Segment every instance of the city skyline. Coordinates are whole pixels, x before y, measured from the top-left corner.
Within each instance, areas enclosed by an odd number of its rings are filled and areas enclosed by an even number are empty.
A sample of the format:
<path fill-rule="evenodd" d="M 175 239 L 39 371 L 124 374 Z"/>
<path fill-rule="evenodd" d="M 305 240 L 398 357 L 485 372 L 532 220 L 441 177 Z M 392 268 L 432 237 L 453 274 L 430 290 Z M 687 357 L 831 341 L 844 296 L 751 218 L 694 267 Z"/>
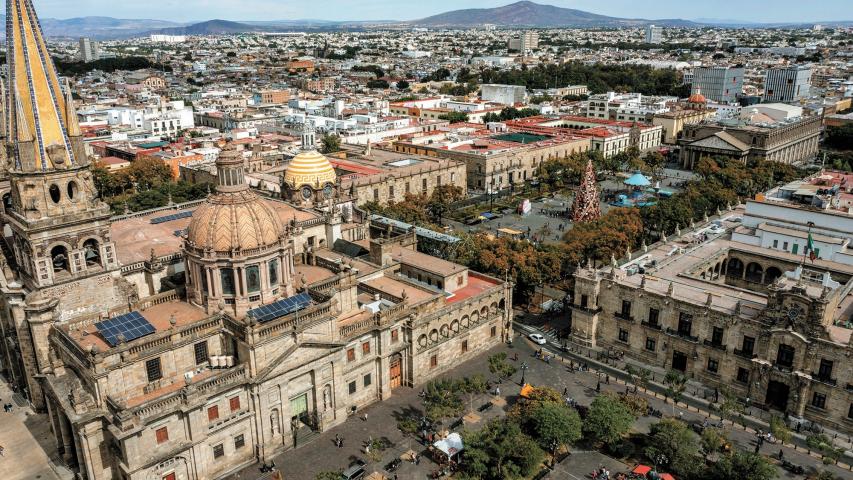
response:
<path fill-rule="evenodd" d="M 72 18 L 84 16 L 106 16 L 137 19 L 148 18 L 187 22 L 202 21 L 217 18 L 240 21 L 316 19 L 334 21 L 393 20 L 413 20 L 453 10 L 472 8 L 492 8 L 514 3 L 510 0 L 468 0 L 461 2 L 442 0 L 426 3 L 379 0 L 322 0 L 309 5 L 285 0 L 247 0 L 240 2 L 238 8 L 231 0 L 159 0 L 152 3 L 111 2 L 104 0 L 84 0 L 71 4 L 64 0 L 35 0 L 34 4 L 44 18 Z M 613 17 L 654 19 L 679 18 L 688 20 L 707 19 L 760 23 L 808 22 L 849 20 L 846 16 L 849 5 L 843 0 L 821 0 L 820 17 L 815 17 L 814 4 L 792 0 L 780 0 L 773 10 L 766 9 L 763 2 L 751 0 L 736 2 L 732 0 L 713 0 L 698 4 L 667 0 L 640 3 L 629 0 L 613 0 L 604 4 L 591 0 L 542 0 L 537 3 L 576 9 Z"/>

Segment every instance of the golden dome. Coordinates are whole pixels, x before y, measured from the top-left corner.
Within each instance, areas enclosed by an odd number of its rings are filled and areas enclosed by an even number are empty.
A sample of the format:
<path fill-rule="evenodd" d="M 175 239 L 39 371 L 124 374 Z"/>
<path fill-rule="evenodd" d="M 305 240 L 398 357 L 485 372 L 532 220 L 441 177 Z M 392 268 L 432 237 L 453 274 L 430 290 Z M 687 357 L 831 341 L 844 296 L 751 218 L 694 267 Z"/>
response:
<path fill-rule="evenodd" d="M 268 204 L 249 189 L 239 192 L 213 195 L 193 213 L 193 218 L 188 228 L 186 239 L 189 246 L 203 250 L 211 249 L 217 252 L 230 252 L 236 250 L 247 250 L 277 245 L 284 230 L 277 215 Z"/>
<path fill-rule="evenodd" d="M 285 182 L 289 184 L 291 188 L 296 189 L 305 185 L 315 188 L 320 188 L 326 184 L 336 182 L 336 174 L 331 164 L 327 158 L 315 150 L 308 150 L 297 155 L 292 159 L 285 172 L 284 178 Z"/>
<path fill-rule="evenodd" d="M 701 92 L 697 90 L 697 92 L 689 97 L 688 100 L 689 103 L 703 104 L 707 103 L 707 100 L 705 96 L 701 94 Z"/>
<path fill-rule="evenodd" d="M 187 230 L 186 241 L 189 247 L 204 250 L 212 249 L 217 252 L 231 252 L 235 250 L 248 250 L 277 245 L 284 231 L 278 216 L 271 207 L 245 184 L 243 176 L 243 157 L 233 144 L 228 144 L 217 160 L 218 180 L 217 192 L 209 197 L 206 202 L 194 211 L 192 220 Z"/>

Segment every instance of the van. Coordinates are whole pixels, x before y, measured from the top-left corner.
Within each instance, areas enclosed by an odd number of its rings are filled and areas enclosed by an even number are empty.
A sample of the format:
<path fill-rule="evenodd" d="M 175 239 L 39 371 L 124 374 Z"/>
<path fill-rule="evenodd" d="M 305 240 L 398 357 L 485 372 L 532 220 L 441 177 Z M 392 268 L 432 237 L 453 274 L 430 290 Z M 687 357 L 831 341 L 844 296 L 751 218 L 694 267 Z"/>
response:
<path fill-rule="evenodd" d="M 341 480 L 357 480 L 362 479 L 365 475 L 364 465 L 360 463 L 355 463 L 357 464 L 352 465 L 341 474 Z"/>

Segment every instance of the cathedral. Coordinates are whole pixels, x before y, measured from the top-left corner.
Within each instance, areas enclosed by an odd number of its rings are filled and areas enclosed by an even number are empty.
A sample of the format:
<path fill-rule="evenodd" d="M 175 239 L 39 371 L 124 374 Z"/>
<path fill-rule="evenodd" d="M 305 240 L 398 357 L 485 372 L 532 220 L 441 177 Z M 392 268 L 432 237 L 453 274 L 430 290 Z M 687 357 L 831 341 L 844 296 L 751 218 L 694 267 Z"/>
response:
<path fill-rule="evenodd" d="M 299 439 L 338 425 L 367 405 L 391 397 L 395 389 L 417 386 L 507 339 L 512 335 L 511 283 L 417 251 L 416 233 L 374 226 L 343 191 L 330 161 L 314 149 L 311 129 L 303 133 L 303 151 L 293 159 L 284 175 L 283 199 L 263 197 L 247 186 L 243 173 L 248 153 L 229 143 L 217 161 L 216 190 L 204 200 L 116 217 L 98 198 L 68 83 L 62 83 L 52 62 L 31 0 L 7 0 L 7 80 L 3 99 L 4 171 L 0 179 L 4 202 L 0 290 L 1 367 L 17 391 L 48 416 L 58 450 L 80 479 L 217 479 L 299 444 Z"/>

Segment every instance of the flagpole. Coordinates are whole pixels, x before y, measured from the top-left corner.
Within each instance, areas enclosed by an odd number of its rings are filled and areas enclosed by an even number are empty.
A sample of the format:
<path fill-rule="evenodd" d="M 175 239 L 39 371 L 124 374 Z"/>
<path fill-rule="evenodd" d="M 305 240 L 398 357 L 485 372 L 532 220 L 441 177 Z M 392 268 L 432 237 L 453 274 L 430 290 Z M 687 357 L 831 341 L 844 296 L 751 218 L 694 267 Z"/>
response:
<path fill-rule="evenodd" d="M 811 230 L 815 223 L 810 221 L 806 223 L 808 227 L 807 234 L 807 242 L 803 251 L 803 254 L 800 265 L 801 267 L 801 273 L 803 265 L 804 266 L 806 258 L 813 246 L 811 238 Z"/>

